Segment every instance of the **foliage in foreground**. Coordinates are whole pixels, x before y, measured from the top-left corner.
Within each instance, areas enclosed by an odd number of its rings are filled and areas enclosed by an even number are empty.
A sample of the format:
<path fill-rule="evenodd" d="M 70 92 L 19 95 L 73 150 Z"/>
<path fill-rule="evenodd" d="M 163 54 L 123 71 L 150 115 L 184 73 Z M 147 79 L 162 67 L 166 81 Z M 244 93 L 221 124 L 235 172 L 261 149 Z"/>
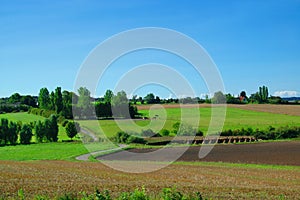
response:
<path fill-rule="evenodd" d="M 140 189 L 138 188 L 131 192 L 123 192 L 117 196 L 116 197 L 112 197 L 109 190 L 105 190 L 102 192 L 97 189 L 95 193 L 93 194 L 88 194 L 84 192 L 82 192 L 78 194 L 63 194 L 63 195 L 56 198 L 54 199 L 63 200 L 75 200 L 79 199 L 84 200 L 114 200 L 112 199 L 121 200 L 148 200 L 152 199 L 173 200 L 202 200 L 203 198 L 200 192 L 196 192 L 195 194 L 184 194 L 177 190 L 175 187 L 171 188 L 164 188 L 160 194 L 156 196 L 150 195 L 145 191 L 147 190 L 143 187 Z M 27 199 L 26 195 L 22 189 L 20 189 L 17 194 L 18 198 L 21 200 L 23 200 Z M 44 196 L 38 195 L 33 199 L 39 200 L 43 200 L 50 199 L 48 196 Z"/>

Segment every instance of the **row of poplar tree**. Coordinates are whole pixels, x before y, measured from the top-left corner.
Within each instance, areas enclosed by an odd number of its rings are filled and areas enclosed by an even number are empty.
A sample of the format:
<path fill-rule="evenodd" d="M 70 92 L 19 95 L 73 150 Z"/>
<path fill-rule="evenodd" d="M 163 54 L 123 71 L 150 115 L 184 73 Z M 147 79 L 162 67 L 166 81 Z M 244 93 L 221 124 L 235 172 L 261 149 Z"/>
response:
<path fill-rule="evenodd" d="M 16 122 L 10 121 L 7 119 L 1 119 L 0 122 L 0 144 L 1 146 L 10 145 L 14 145 L 19 143 L 22 144 L 30 144 L 33 136 L 35 135 L 37 143 L 38 142 L 57 142 L 58 140 L 58 132 L 59 130 L 57 122 L 57 118 L 54 114 L 49 118 L 47 118 L 43 121 L 34 122 L 29 124 L 22 124 L 22 122 Z"/>

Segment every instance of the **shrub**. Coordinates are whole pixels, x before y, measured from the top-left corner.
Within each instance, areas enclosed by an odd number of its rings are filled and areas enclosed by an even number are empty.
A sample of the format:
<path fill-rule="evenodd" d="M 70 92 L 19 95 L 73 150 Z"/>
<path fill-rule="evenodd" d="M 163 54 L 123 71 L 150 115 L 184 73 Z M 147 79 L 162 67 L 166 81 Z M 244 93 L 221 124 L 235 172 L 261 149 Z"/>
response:
<path fill-rule="evenodd" d="M 204 134 L 199 128 L 197 132 L 196 131 L 196 136 L 203 136 Z"/>
<path fill-rule="evenodd" d="M 174 188 L 164 188 L 162 194 L 162 199 L 165 200 L 181 200 L 183 199 L 183 195 Z"/>
<path fill-rule="evenodd" d="M 131 194 L 129 199 L 132 200 L 146 200 L 150 199 L 148 195 L 147 196 L 146 191 L 144 187 L 143 186 L 141 190 L 139 189 L 135 189 L 135 191 Z"/>
<path fill-rule="evenodd" d="M 180 122 L 177 122 L 173 124 L 172 128 L 173 128 L 172 132 L 176 134 L 177 134 L 180 127 Z"/>
<path fill-rule="evenodd" d="M 170 132 L 170 131 L 166 129 L 162 129 L 160 132 L 161 135 L 164 136 L 169 136 Z"/>
<path fill-rule="evenodd" d="M 140 144 L 144 144 L 147 142 L 142 138 L 134 136 L 133 137 L 132 135 L 128 137 L 126 143 L 128 144 L 133 143 Z"/>
<path fill-rule="evenodd" d="M 197 132 L 197 130 L 190 125 L 188 124 L 182 124 L 180 127 L 180 128 L 177 133 L 178 135 L 183 136 L 195 136 Z"/>
<path fill-rule="evenodd" d="M 97 188 L 95 196 L 96 198 L 94 199 L 101 200 L 112 200 L 112 199 L 108 190 L 105 190 L 101 193 Z"/>
<path fill-rule="evenodd" d="M 123 131 L 119 131 L 121 132 L 117 132 L 115 139 L 117 143 L 126 143 L 128 138 L 129 138 L 130 135 L 127 133 Z"/>

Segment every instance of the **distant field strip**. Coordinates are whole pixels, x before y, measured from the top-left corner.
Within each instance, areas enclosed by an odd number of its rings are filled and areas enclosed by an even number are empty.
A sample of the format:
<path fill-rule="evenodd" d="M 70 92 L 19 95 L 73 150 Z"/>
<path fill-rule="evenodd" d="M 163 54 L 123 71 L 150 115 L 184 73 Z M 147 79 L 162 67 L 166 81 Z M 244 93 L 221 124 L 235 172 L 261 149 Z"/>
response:
<path fill-rule="evenodd" d="M 166 113 L 166 117 L 162 115 L 164 109 L 154 109 L 149 112 L 149 110 L 139 110 L 144 116 L 148 116 L 150 119 L 146 120 L 133 120 L 133 124 L 131 120 L 118 120 L 117 123 L 113 120 L 83 120 L 79 123 L 102 137 L 104 133 L 108 137 L 112 137 L 119 131 L 122 129 L 128 132 L 135 133 L 140 133 L 142 130 L 151 129 L 158 132 L 163 128 L 167 129 L 171 131 L 173 124 L 181 121 L 181 108 L 175 107 L 168 107 L 165 109 Z M 275 127 L 288 126 L 300 126 L 300 116 L 295 116 L 282 114 L 278 114 L 248 110 L 241 106 L 237 108 L 228 106 L 227 113 L 223 130 L 233 129 L 232 130 L 245 128 L 260 129 L 265 129 L 271 126 Z M 198 108 L 193 105 L 185 106 L 185 111 L 189 113 L 187 121 L 189 121 L 194 125 L 194 119 L 200 116 L 200 121 L 199 126 L 203 133 L 207 131 L 211 118 L 211 109 L 209 106 Z M 150 120 L 154 116 L 159 116 L 155 119 Z"/>

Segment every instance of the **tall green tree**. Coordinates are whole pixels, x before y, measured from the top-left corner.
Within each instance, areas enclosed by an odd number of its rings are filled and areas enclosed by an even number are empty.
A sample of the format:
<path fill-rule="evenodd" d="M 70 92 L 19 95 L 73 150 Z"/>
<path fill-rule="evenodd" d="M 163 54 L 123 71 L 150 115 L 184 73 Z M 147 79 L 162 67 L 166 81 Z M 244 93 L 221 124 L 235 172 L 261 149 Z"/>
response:
<path fill-rule="evenodd" d="M 85 87 L 80 87 L 78 90 L 78 94 L 79 94 L 77 106 L 78 110 L 76 114 L 79 115 L 80 118 L 89 118 L 93 113 L 92 105 L 91 104 L 91 100 L 90 91 Z"/>
<path fill-rule="evenodd" d="M 27 105 L 32 107 L 36 107 L 37 106 L 37 102 L 36 101 L 32 96 L 28 95 L 24 96 L 22 96 L 20 102 L 21 100 L 21 104 Z"/>
<path fill-rule="evenodd" d="M 53 142 L 57 142 L 58 140 L 58 135 L 59 129 L 57 120 L 57 116 L 55 115 L 51 115 L 50 118 L 51 134 L 50 141 Z"/>
<path fill-rule="evenodd" d="M 11 103 L 17 103 L 21 101 L 22 96 L 18 93 L 14 93 L 14 94 L 10 96 L 9 101 Z"/>
<path fill-rule="evenodd" d="M 261 102 L 262 103 L 266 103 L 268 99 L 269 96 L 268 87 L 264 86 L 260 87 L 259 88 L 259 94 Z"/>
<path fill-rule="evenodd" d="M 9 122 L 8 120 L 3 118 L 3 119 L 0 120 L 0 145 L 6 145 L 8 142 L 9 126 Z"/>
<path fill-rule="evenodd" d="M 32 138 L 33 134 L 32 133 L 32 127 L 31 129 L 30 125 L 24 124 L 21 129 L 20 132 L 20 143 L 23 144 L 30 144 L 30 142 Z"/>
<path fill-rule="evenodd" d="M 50 119 L 48 118 L 46 118 L 43 124 L 44 126 L 44 137 L 46 140 L 46 141 L 50 142 L 52 137 L 52 132 L 51 128 L 52 128 Z"/>
<path fill-rule="evenodd" d="M 43 142 L 43 141 L 45 137 L 46 132 L 44 123 L 40 121 L 38 121 L 35 126 L 35 136 L 37 141 L 39 142 Z"/>
<path fill-rule="evenodd" d="M 106 90 L 106 92 L 104 96 L 104 102 L 106 103 L 110 103 L 111 104 L 112 99 L 114 95 L 112 91 L 110 90 Z"/>
<path fill-rule="evenodd" d="M 72 93 L 65 90 L 65 91 L 62 92 L 62 97 L 63 107 L 62 112 L 61 114 L 67 119 L 71 119 L 73 118 L 72 109 Z"/>
<path fill-rule="evenodd" d="M 50 105 L 50 97 L 49 92 L 47 88 L 44 88 L 40 89 L 40 90 L 38 98 L 38 102 L 39 108 L 45 109 L 49 109 Z"/>
<path fill-rule="evenodd" d="M 251 95 L 250 99 L 252 102 L 263 103 L 268 103 L 269 95 L 268 87 L 264 86 L 260 87 L 259 86 L 259 91 L 254 94 Z"/>
<path fill-rule="evenodd" d="M 215 93 L 212 99 L 212 103 L 217 104 L 222 104 L 226 103 L 226 96 L 220 91 L 219 91 Z"/>
<path fill-rule="evenodd" d="M 7 137 L 8 141 L 11 145 L 15 145 L 17 143 L 18 137 L 18 127 L 17 123 L 13 122 L 10 122 L 9 124 L 8 131 L 8 135 Z"/>
<path fill-rule="evenodd" d="M 57 114 L 60 114 L 63 109 L 63 100 L 62 96 L 61 87 L 57 87 L 55 90 L 54 96 L 54 100 L 55 110 Z"/>
<path fill-rule="evenodd" d="M 55 93 L 52 91 L 50 94 L 50 100 L 48 109 L 53 110 L 55 110 Z"/>
<path fill-rule="evenodd" d="M 147 94 L 144 98 L 144 101 L 148 103 L 146 104 L 151 104 L 155 103 L 155 97 L 153 93 L 151 93 Z"/>
<path fill-rule="evenodd" d="M 137 108 L 131 105 L 130 104 L 125 91 L 121 91 L 112 97 L 112 111 L 113 117 L 131 118 L 135 118 L 134 117 L 137 113 Z"/>
<path fill-rule="evenodd" d="M 66 128 L 66 132 L 68 137 L 72 139 L 76 136 L 79 130 L 80 129 L 76 129 L 80 126 L 79 125 L 77 122 L 78 126 L 77 124 L 78 127 L 76 127 L 76 123 L 75 122 L 71 122 L 71 121 L 67 123 Z"/>
<path fill-rule="evenodd" d="M 129 101 L 127 97 L 127 96 L 126 92 L 122 90 L 123 91 L 118 92 L 115 96 L 113 96 L 112 100 L 112 104 L 113 106 L 124 105 L 128 105 Z"/>

